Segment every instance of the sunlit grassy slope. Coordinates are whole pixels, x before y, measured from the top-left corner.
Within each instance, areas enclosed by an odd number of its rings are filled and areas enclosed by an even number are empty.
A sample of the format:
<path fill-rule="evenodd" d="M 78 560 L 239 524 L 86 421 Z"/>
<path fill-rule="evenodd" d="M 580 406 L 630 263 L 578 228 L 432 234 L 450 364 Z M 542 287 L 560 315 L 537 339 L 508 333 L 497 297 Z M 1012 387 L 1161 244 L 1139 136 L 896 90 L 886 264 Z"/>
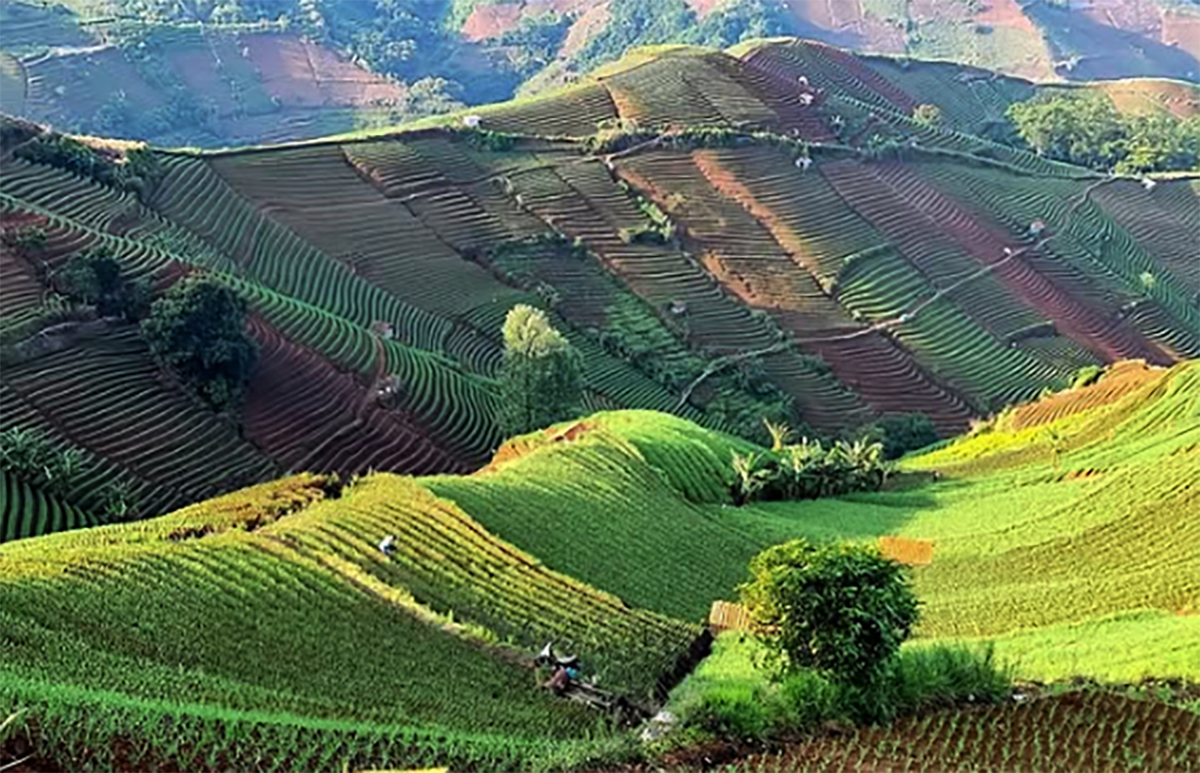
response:
<path fill-rule="evenodd" d="M 0 708 L 26 706 L 25 726 L 47 750 L 89 748 L 99 761 L 118 737 L 192 768 L 247 764 L 268 745 L 288 769 L 324 769 L 345 761 L 521 767 L 567 746 L 608 735 L 595 716 L 540 694 L 527 658 L 548 638 L 582 654 L 602 683 L 645 702 L 692 641 L 711 600 L 730 597 L 756 550 L 794 536 L 871 541 L 885 535 L 933 542 L 932 562 L 913 571 L 924 609 L 914 645 L 956 639 L 993 639 L 1025 679 L 1200 677 L 1200 524 L 1195 517 L 1200 485 L 1200 363 L 1186 363 L 1167 370 L 1146 370 L 1139 384 L 1116 389 L 1109 380 L 1004 414 L 972 435 L 905 460 L 891 490 L 871 495 L 734 508 L 729 496 L 730 456 L 746 444 L 674 417 L 650 412 L 607 412 L 512 440 L 475 475 L 411 479 L 385 474 L 367 476 L 346 487 L 324 476 L 299 476 L 202 503 L 163 518 L 15 541 L 0 555 Z M 386 561 L 374 545 L 387 533 L 398 535 L 396 557 Z"/>
<path fill-rule="evenodd" d="M 1020 422 L 1021 410 L 1002 417 L 988 429 L 902 463 L 910 471 L 938 470 L 944 477 L 940 483 L 915 489 L 809 503 L 763 505 L 726 516 L 765 542 L 795 537 L 869 539 L 888 534 L 933 543 L 933 562 L 914 570 L 916 588 L 924 603 L 919 639 L 994 638 L 1000 653 L 1016 658 L 1020 676 L 1046 680 L 1081 675 L 1126 681 L 1149 675 L 1200 677 L 1200 441 L 1200 367 L 1193 363 L 1166 370 L 1118 400 L 1022 429 L 1004 428 Z M 1078 392 L 1078 405 L 1088 406 L 1090 394 L 1103 389 L 1103 383 Z"/>

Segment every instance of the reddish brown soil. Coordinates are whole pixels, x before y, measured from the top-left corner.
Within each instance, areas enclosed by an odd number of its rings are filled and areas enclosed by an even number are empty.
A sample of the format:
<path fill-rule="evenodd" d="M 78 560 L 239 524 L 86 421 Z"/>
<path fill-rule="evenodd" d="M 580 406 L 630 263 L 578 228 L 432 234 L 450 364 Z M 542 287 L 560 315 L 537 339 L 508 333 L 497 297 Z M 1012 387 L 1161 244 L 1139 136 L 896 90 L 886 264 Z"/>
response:
<path fill-rule="evenodd" d="M 330 50 L 295 37 L 275 35 L 249 35 L 244 40 L 250 57 L 261 73 L 263 87 L 285 106 L 319 106 L 323 105 L 362 106 L 393 103 L 402 98 L 405 92 L 402 86 L 395 82 L 365 70 Z"/>
<path fill-rule="evenodd" d="M 1162 42 L 1168 45 L 1174 45 L 1200 60 L 1200 13 L 1175 10 L 1164 10 L 1162 17 Z"/>
<path fill-rule="evenodd" d="M 475 6 L 460 32 L 467 41 L 476 42 L 498 38 L 504 34 L 517 28 L 523 18 L 536 17 L 551 12 L 562 14 L 581 15 L 596 4 L 595 0 L 520 0 L 520 2 L 505 3 Z"/>
<path fill-rule="evenodd" d="M 1010 27 L 1040 37 L 1041 33 L 1023 11 L 1021 5 L 1015 0 L 988 0 L 984 5 L 983 10 L 974 17 L 977 23 L 995 26 Z"/>
<path fill-rule="evenodd" d="M 387 410 L 370 397 L 366 385 L 354 376 L 338 371 L 331 363 L 313 351 L 288 341 L 261 319 L 253 319 L 252 332 L 261 345 L 261 360 L 245 402 L 244 436 L 286 468 L 346 474 L 392 470 L 412 474 L 467 471 L 471 465 L 435 441 L 414 417 L 401 410 Z"/>
<path fill-rule="evenodd" d="M 1012 415 L 1012 428 L 1017 430 L 1041 425 L 1080 411 L 1114 403 L 1147 383 L 1160 377 L 1164 371 L 1148 367 L 1144 361 L 1137 360 L 1119 363 L 1099 381 L 1085 388 L 1063 392 L 1016 409 Z"/>
<path fill-rule="evenodd" d="M 564 57 L 572 56 L 583 48 L 591 38 L 603 29 L 610 19 L 609 0 L 599 0 L 589 3 L 587 7 L 569 29 L 559 54 Z"/>

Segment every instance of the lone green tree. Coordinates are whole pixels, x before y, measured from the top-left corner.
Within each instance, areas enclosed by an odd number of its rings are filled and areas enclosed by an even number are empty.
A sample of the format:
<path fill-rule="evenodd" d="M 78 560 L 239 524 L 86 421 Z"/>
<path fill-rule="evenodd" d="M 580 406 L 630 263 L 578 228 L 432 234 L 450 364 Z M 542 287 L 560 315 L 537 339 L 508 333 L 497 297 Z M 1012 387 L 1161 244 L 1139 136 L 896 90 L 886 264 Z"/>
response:
<path fill-rule="evenodd" d="M 143 335 L 154 353 L 163 363 L 215 410 L 220 411 L 233 407 L 244 393 L 257 360 L 257 344 L 246 332 L 247 303 L 231 289 L 204 277 L 189 277 L 175 284 L 164 297 L 155 302 L 141 327 Z"/>
<path fill-rule="evenodd" d="M 528 432 L 571 417 L 579 412 L 581 400 L 581 357 L 562 334 L 553 328 L 543 311 L 526 305 L 516 305 L 508 312 L 504 326 L 505 355 L 502 373 L 502 403 L 501 424 L 506 435 L 511 436 Z"/>
<path fill-rule="evenodd" d="M 775 660 L 786 670 L 814 669 L 838 681 L 855 685 L 870 684 L 896 654 L 919 617 L 918 603 L 900 563 L 883 557 L 875 548 L 845 543 L 816 545 L 800 538 L 766 549 L 750 561 L 751 579 L 739 587 L 742 600 Z"/>

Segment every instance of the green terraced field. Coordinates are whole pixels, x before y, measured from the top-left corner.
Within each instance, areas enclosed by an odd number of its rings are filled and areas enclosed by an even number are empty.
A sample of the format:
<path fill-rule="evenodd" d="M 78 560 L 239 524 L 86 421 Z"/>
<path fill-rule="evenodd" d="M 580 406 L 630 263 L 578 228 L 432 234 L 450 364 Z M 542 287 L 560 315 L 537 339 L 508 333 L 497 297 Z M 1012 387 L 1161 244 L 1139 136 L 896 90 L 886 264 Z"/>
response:
<path fill-rule="evenodd" d="M 1162 366 L 1200 353 L 1194 245 L 1200 201 L 1190 180 L 1162 180 L 1153 190 L 991 143 L 968 133 L 975 101 L 995 109 L 1026 95 L 1015 80 L 976 81 L 949 65 L 897 67 L 800 40 L 747 45 L 726 54 L 691 48 L 646 49 L 566 90 L 479 111 L 480 129 L 469 130 L 454 116 L 388 132 L 237 151 L 158 151 L 161 176 L 140 195 L 10 155 L 0 160 L 0 206 L 6 231 L 44 233 L 44 242 L 22 246 L 15 236 L 0 252 L 6 330 L 37 325 L 47 299 L 42 278 L 85 247 L 106 247 L 128 272 L 164 287 L 186 272 L 203 270 L 248 298 L 263 342 L 280 354 L 263 374 L 256 395 L 279 381 L 284 358 L 300 357 L 325 391 L 364 400 L 372 378 L 390 374 L 404 387 L 389 419 L 388 452 L 368 454 L 348 435 L 359 418 L 336 420 L 309 401 L 306 415 L 257 398 L 251 423 L 278 436 L 283 421 L 309 421 L 318 454 L 279 456 L 277 439 L 258 446 L 261 461 L 146 497 L 144 514 L 153 514 L 300 465 L 313 471 L 455 472 L 480 466 L 503 441 L 496 422 L 502 320 L 518 302 L 546 306 L 584 357 L 585 408 L 661 410 L 722 430 L 756 432 L 761 415 L 779 409 L 789 423 L 832 436 L 886 413 L 926 412 L 944 436 L 964 430 L 971 419 L 1068 383 L 1078 368 L 1134 357 Z M 950 120 L 936 129 L 911 120 L 912 93 L 937 85 Z M 52 389 L 50 363 L 34 360 L 12 371 L 23 392 Z M 84 406 L 42 402 L 24 421 L 53 426 Z M 868 128 L 909 144 L 888 155 L 853 148 Z M 169 437 L 130 427 L 140 455 L 169 456 Z M 107 459 L 95 427 L 78 426 L 72 441 Z M 381 344 L 370 329 L 388 322 L 394 338 Z M 594 152 L 596 138 L 615 143 L 616 154 Z M 1030 236 L 1033 221 L 1045 221 L 1049 235 Z M 833 130 L 839 116 L 863 127 Z M 142 378 L 130 392 L 161 389 Z M 195 428 L 200 439 L 228 430 Z"/>
<path fill-rule="evenodd" d="M 1015 417 L 904 461 L 895 486 L 883 492 L 812 501 L 732 507 L 730 458 L 746 444 L 665 414 L 611 411 L 509 441 L 485 470 L 472 475 L 410 479 L 380 473 L 343 486 L 327 476 L 297 476 L 192 506 L 163 518 L 17 541 L 5 547 L 0 565 L 3 630 L 0 698 L 25 709 L 51 743 L 97 745 L 100 761 L 114 733 L 148 756 L 155 726 L 179 727 L 179 740 L 153 751 L 167 759 L 249 761 L 253 749 L 272 748 L 276 766 L 308 770 L 342 764 L 531 766 L 615 737 L 597 718 L 539 694 L 528 659 L 545 639 L 582 653 L 602 684 L 645 702 L 659 697 L 658 680 L 688 648 L 712 600 L 730 597 L 757 549 L 794 536 L 875 542 L 881 535 L 932 542 L 932 562 L 913 570 L 923 610 L 912 648 L 947 641 L 992 641 L 1022 679 L 1059 680 L 1077 676 L 1116 681 L 1197 677 L 1197 635 L 1196 466 L 1200 458 L 1200 368 L 1193 363 L 1147 373 L 1140 386 L 1113 393 L 1104 383 L 1053 398 L 1076 402 L 1047 422 L 1010 430 Z M 383 533 L 397 534 L 397 553 L 386 560 L 374 545 Z M 81 711 L 105 718 L 84 728 L 74 725 Z"/>

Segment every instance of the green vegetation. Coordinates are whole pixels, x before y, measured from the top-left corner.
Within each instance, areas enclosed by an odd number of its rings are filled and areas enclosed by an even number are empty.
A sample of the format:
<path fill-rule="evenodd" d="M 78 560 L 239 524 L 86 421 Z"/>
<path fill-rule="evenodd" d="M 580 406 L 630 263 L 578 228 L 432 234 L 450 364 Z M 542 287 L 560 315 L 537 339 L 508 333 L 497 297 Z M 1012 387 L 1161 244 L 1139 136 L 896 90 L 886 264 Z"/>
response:
<path fill-rule="evenodd" d="M 146 315 L 149 310 L 152 298 L 151 286 L 144 280 L 133 280 L 123 275 L 120 263 L 106 250 L 78 252 L 53 277 L 55 283 L 66 296 L 75 302 L 94 306 L 98 314 L 105 317 L 118 316 L 130 322 L 136 322 Z"/>
<path fill-rule="evenodd" d="M 781 36 L 791 29 L 791 24 L 784 10 L 776 4 L 765 0 L 736 0 L 722 5 L 701 19 L 684 0 L 616 0 L 610 5 L 608 23 L 577 55 L 576 64 L 583 69 L 590 69 L 600 64 L 620 58 L 632 47 L 672 43 L 724 48 L 747 39 Z"/>
<path fill-rule="evenodd" d="M 881 444 L 883 460 L 895 460 L 909 452 L 924 448 L 938 442 L 939 438 L 936 428 L 928 416 L 921 414 L 885 414 L 875 421 L 859 430 L 858 434 L 869 442 Z"/>
<path fill-rule="evenodd" d="M 149 315 L 141 325 L 142 334 L 157 357 L 215 410 L 222 411 L 235 407 L 245 391 L 255 365 L 257 344 L 246 332 L 247 303 L 231 289 L 200 276 L 180 281 L 151 306 Z"/>
<path fill-rule="evenodd" d="M 841 495 L 852 492 L 877 490 L 883 485 L 889 468 L 882 461 L 883 445 L 862 440 L 851 443 L 836 439 L 827 449 L 819 440 L 803 438 L 800 444 L 784 445 L 777 431 L 772 431 L 775 443 L 773 450 L 733 455 L 734 480 L 733 493 L 735 502 L 741 505 L 757 501 L 808 499 Z"/>
<path fill-rule="evenodd" d="M 514 435 L 545 427 L 577 414 L 580 404 L 580 356 L 563 336 L 551 326 L 544 313 L 530 306 L 516 305 L 508 312 L 504 325 L 505 359 L 501 377 L 503 408 L 501 423 L 506 434 Z"/>
<path fill-rule="evenodd" d="M 44 133 L 31 141 L 21 144 L 13 151 L 15 156 L 33 163 L 59 168 L 71 173 L 87 177 L 102 185 L 120 190 L 130 191 L 139 196 L 146 196 L 161 173 L 157 156 L 145 149 L 137 148 L 127 151 L 119 164 L 115 159 L 73 138 L 54 133 Z"/>
<path fill-rule="evenodd" d="M 757 555 L 750 563 L 751 579 L 738 587 L 743 603 L 773 658 L 787 673 L 807 669 L 821 673 L 844 685 L 865 686 L 872 684 L 893 658 L 918 619 L 918 604 L 901 565 L 871 549 L 846 544 L 817 546 L 799 538 L 770 548 Z"/>
<path fill-rule="evenodd" d="M 753 635 L 729 631 L 717 638 L 713 653 L 671 695 L 667 708 L 681 717 L 685 727 L 676 744 L 695 736 L 758 741 L 776 741 L 792 738 L 831 722 L 888 722 L 900 717 L 967 703 L 988 704 L 1004 698 L 1010 689 L 1010 671 L 995 661 L 991 648 L 974 649 L 956 645 L 906 648 L 890 661 L 870 690 L 856 689 L 812 670 L 800 669 L 784 674 L 763 666 L 771 651 Z"/>
<path fill-rule="evenodd" d="M 1200 116 L 1180 118 L 1166 112 L 1137 115 L 1121 115 L 1109 97 L 1101 93 L 1088 92 L 1044 94 L 1030 101 L 1012 105 L 1007 111 L 1021 139 L 1040 154 L 1059 160 L 1100 169 L 1112 169 L 1118 173 L 1140 173 L 1200 169 Z"/>

